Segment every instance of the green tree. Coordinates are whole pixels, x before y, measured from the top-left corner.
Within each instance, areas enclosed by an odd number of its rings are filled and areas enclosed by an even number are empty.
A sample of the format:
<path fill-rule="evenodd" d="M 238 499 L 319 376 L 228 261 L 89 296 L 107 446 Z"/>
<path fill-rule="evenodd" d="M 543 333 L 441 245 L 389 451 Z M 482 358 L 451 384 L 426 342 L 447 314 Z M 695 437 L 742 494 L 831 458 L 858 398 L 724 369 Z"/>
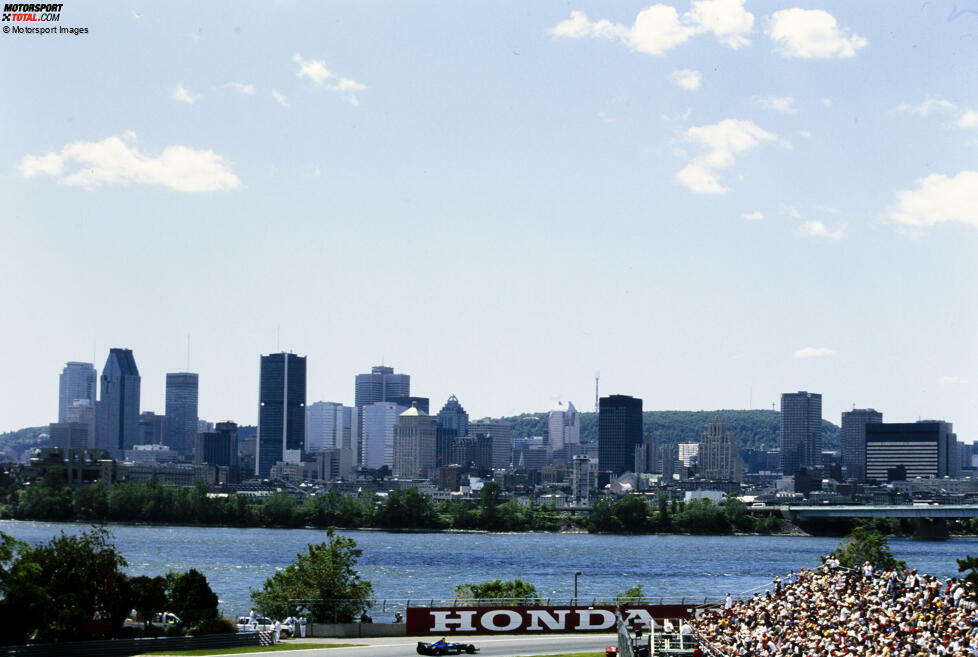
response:
<path fill-rule="evenodd" d="M 149 626 L 155 614 L 168 610 L 167 585 L 167 579 L 161 576 L 152 577 L 146 576 L 137 576 L 129 579 L 132 606 L 143 619 L 145 626 Z"/>
<path fill-rule="evenodd" d="M 614 598 L 614 605 L 620 607 L 630 605 L 634 605 L 647 604 L 642 585 L 638 584 L 622 592 L 617 593 Z"/>
<path fill-rule="evenodd" d="M 735 530 L 743 532 L 755 531 L 755 524 L 754 520 L 747 512 L 747 505 L 735 495 L 729 495 L 725 498 L 723 508 L 724 514 L 728 522 Z"/>
<path fill-rule="evenodd" d="M 879 532 L 864 526 L 857 526 L 844 538 L 837 549 L 833 552 L 842 567 L 855 569 L 861 567 L 867 560 L 878 569 L 884 569 L 895 568 L 902 569 L 906 567 L 905 562 L 895 559 L 888 546 L 886 537 Z"/>
<path fill-rule="evenodd" d="M 973 586 L 978 586 L 978 557 L 968 555 L 963 559 L 958 559 L 959 572 L 968 572 L 964 579 Z"/>
<path fill-rule="evenodd" d="M 455 599 L 468 601 L 475 600 L 496 600 L 500 604 L 511 606 L 516 606 L 539 603 L 541 599 L 534 585 L 517 578 L 510 581 L 503 581 L 499 579 L 478 583 L 469 583 L 461 584 L 455 587 Z"/>
<path fill-rule="evenodd" d="M 196 569 L 191 569 L 185 573 L 173 575 L 169 584 L 168 598 L 169 610 L 179 616 L 184 627 L 193 628 L 205 622 L 218 617 L 218 597 L 211 588 L 205 576 Z"/>
<path fill-rule="evenodd" d="M 440 519 L 431 498 L 414 487 L 399 491 L 391 491 L 381 505 L 376 514 L 374 519 L 376 526 L 386 528 L 402 528 L 417 529 L 436 528 L 440 526 Z"/>
<path fill-rule="evenodd" d="M 730 533 L 730 524 L 723 510 L 706 498 L 691 500 L 685 503 L 682 510 L 674 519 L 675 526 L 679 531 L 692 534 L 725 534 Z"/>
<path fill-rule="evenodd" d="M 293 563 L 266 580 L 261 590 L 252 590 L 251 598 L 260 612 L 271 617 L 283 617 L 297 613 L 300 606 L 305 608 L 314 622 L 350 622 L 367 608 L 373 592 L 370 582 L 361 579 L 356 569 L 357 562 L 363 553 L 352 538 L 335 535 L 333 527 L 327 530 L 327 541 L 319 544 L 307 544 L 307 553 L 299 553 Z"/>
<path fill-rule="evenodd" d="M 126 611 L 131 608 L 125 576 L 121 569 L 127 563 L 109 542 L 109 533 L 103 528 L 95 528 L 71 537 L 64 533 L 45 544 L 29 546 L 13 543 L 5 536 L 0 555 L 7 557 L 0 589 L 0 605 L 5 621 L 0 627 L 3 643 L 22 642 L 28 639 L 39 642 L 61 641 L 96 635 L 110 635 L 113 629 L 121 627 Z"/>

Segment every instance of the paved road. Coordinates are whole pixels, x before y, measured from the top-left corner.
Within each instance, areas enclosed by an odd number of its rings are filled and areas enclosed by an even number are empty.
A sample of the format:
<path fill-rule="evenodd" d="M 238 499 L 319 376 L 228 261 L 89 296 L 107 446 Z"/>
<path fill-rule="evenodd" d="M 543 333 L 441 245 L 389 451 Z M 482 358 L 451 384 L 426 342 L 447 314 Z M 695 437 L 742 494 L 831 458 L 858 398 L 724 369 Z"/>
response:
<path fill-rule="evenodd" d="M 471 637 L 471 641 L 480 649 L 476 657 L 512 657 L 561 653 L 590 652 L 603 652 L 606 645 L 616 644 L 617 634 L 567 634 L 565 635 L 485 637 Z M 277 654 L 289 657 L 417 657 L 415 649 L 418 638 L 398 637 L 394 638 L 350 639 L 330 639 L 327 643 L 356 643 L 358 647 L 318 649 L 315 643 L 309 643 L 310 650 L 291 650 L 279 652 L 251 653 L 264 655 Z M 287 643 L 294 646 L 301 642 L 295 640 Z M 431 641 L 433 637 L 426 637 L 422 640 Z M 459 641 L 468 639 L 460 636 Z"/>

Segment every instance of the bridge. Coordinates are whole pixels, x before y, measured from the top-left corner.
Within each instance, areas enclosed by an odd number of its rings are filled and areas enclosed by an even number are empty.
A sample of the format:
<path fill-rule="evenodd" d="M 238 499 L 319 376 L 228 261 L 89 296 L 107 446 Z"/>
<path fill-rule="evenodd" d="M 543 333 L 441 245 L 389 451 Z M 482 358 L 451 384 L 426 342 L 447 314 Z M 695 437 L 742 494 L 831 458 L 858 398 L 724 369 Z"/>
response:
<path fill-rule="evenodd" d="M 764 512 L 779 513 L 786 519 L 802 527 L 835 519 L 872 518 L 911 518 L 916 520 L 916 528 L 915 537 L 926 539 L 942 539 L 948 537 L 946 519 L 978 518 L 978 505 L 913 504 L 915 505 L 769 505 L 748 507 L 750 512 Z"/>

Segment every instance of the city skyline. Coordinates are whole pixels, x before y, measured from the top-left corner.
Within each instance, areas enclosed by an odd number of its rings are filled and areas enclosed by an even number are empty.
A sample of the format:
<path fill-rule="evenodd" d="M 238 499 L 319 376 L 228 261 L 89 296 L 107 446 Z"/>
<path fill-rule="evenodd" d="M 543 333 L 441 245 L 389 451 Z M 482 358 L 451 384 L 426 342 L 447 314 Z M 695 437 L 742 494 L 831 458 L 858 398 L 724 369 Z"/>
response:
<path fill-rule="evenodd" d="M 34 65 L 7 67 L 12 93 L 0 107 L 1 195 L 0 302 L 12 319 L 0 327 L 6 375 L 0 378 L 0 433 L 56 420 L 51 383 L 68 361 L 103 363 L 111 346 L 134 350 L 142 374 L 140 410 L 165 411 L 165 372 L 199 373 L 199 417 L 256 424 L 258 355 L 290 350 L 309 358 L 308 399 L 352 404 L 349 378 L 371 363 L 392 363 L 412 376 L 415 393 L 440 401 L 455 393 L 474 419 L 544 411 L 560 400 L 590 411 L 595 371 L 601 371 L 601 392 L 641 397 L 645 410 L 770 408 L 784 391 L 815 390 L 824 395 L 823 417 L 835 423 L 851 408 L 879 408 L 890 422 L 947 419 L 965 443 L 978 438 L 978 174 L 975 163 L 978 112 L 970 45 L 978 15 L 950 3 L 820 2 L 804 9 L 773 2 L 718 0 L 608 5 L 588 2 L 431 7 L 281 4 L 271 13 L 236 4 L 150 6 L 80 2 L 64 7 L 63 22 L 91 27 L 88 35 L 35 40 L 0 34 L 0 58 Z M 325 286 L 327 304 L 312 301 Z M 447 323 L 431 318 L 443 306 Z"/>

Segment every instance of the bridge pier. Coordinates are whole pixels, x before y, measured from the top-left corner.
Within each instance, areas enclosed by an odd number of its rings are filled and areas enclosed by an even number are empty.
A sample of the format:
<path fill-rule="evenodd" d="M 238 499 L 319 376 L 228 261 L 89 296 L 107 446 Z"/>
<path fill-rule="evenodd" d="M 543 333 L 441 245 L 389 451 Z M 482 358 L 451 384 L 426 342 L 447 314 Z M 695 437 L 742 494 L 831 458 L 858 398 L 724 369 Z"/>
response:
<path fill-rule="evenodd" d="M 930 541 L 947 540 L 950 536 L 946 520 L 943 518 L 923 518 L 915 518 L 915 528 L 913 540 L 925 540 Z"/>

